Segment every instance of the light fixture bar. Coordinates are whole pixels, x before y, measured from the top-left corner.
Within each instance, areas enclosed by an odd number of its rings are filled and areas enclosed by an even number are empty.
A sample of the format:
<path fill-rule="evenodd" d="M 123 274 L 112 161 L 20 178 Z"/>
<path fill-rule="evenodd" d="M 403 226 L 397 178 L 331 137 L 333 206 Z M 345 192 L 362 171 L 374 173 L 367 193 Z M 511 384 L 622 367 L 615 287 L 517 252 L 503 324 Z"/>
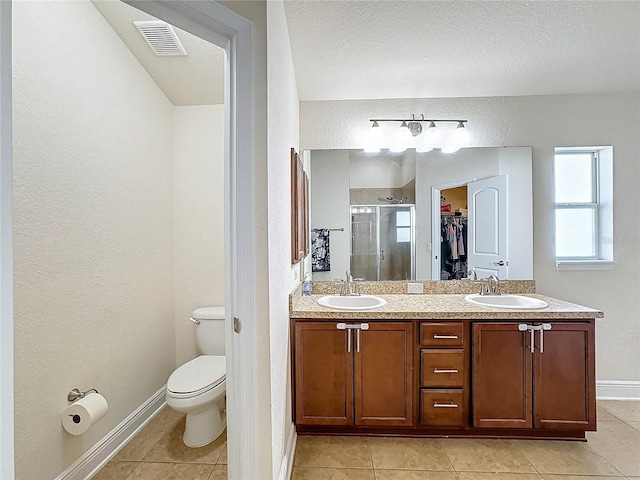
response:
<path fill-rule="evenodd" d="M 436 122 L 463 123 L 467 123 L 467 120 L 441 119 L 427 119 L 421 118 L 419 119 L 370 119 L 370 122 Z"/>

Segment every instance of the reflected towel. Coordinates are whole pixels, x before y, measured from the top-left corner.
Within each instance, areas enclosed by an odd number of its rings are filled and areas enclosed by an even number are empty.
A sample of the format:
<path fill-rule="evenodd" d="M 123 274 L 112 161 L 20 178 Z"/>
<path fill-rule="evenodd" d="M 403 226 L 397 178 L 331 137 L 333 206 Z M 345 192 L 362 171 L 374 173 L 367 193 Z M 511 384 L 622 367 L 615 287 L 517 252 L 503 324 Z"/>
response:
<path fill-rule="evenodd" d="M 329 229 L 313 229 L 311 234 L 312 258 L 312 272 L 322 272 L 331 270 L 330 266 Z"/>

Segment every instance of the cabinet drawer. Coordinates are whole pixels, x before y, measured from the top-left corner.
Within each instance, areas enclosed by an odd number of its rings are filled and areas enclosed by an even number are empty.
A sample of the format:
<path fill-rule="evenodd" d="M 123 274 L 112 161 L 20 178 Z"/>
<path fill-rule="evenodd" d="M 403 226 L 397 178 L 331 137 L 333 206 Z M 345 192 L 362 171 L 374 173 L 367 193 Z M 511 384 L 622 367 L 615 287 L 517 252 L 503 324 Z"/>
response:
<path fill-rule="evenodd" d="M 464 427 L 463 390 L 431 389 L 422 389 L 421 394 L 420 424 L 428 426 L 441 426 Z"/>
<path fill-rule="evenodd" d="M 464 349 L 421 349 L 421 387 L 464 387 Z"/>
<path fill-rule="evenodd" d="M 420 323 L 420 342 L 422 346 L 439 347 L 463 347 L 463 337 L 464 331 L 462 322 L 448 322 L 434 323 Z"/>

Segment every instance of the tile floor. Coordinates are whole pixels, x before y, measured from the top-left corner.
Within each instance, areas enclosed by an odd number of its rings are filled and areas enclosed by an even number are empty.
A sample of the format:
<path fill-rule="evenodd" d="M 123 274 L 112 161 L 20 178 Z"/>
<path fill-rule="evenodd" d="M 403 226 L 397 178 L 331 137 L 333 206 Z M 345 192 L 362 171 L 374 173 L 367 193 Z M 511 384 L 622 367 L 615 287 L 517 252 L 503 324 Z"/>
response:
<path fill-rule="evenodd" d="M 598 432 L 587 433 L 588 442 L 475 439 L 431 439 L 409 438 L 298 436 L 292 480 L 576 480 L 640 479 L 640 402 L 616 401 L 598 401 Z M 142 480 L 151 479 L 226 480 L 226 435 L 202 449 L 189 449 L 182 444 L 183 416 L 165 408 L 93 478 L 97 480 Z"/>
<path fill-rule="evenodd" d="M 226 432 L 208 446 L 194 449 L 185 446 L 182 440 L 184 429 L 184 415 L 166 407 L 152 420 L 91 479 L 94 480 L 227 480 Z"/>

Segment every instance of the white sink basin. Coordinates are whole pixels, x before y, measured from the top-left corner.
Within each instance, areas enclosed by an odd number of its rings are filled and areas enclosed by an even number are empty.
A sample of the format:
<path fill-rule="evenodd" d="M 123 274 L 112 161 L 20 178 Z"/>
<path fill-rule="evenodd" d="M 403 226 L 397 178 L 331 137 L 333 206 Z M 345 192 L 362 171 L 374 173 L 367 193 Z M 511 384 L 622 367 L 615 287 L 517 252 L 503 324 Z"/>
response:
<path fill-rule="evenodd" d="M 490 295 L 470 294 L 465 297 L 465 300 L 471 303 L 488 307 L 510 309 L 519 309 L 523 310 L 532 309 L 540 309 L 548 307 L 548 303 L 542 300 L 535 298 L 517 295 L 506 294 L 498 295 Z"/>
<path fill-rule="evenodd" d="M 383 298 L 373 295 L 346 296 L 334 295 L 327 295 L 318 299 L 318 305 L 341 310 L 366 310 L 378 308 L 384 306 L 387 302 Z"/>

